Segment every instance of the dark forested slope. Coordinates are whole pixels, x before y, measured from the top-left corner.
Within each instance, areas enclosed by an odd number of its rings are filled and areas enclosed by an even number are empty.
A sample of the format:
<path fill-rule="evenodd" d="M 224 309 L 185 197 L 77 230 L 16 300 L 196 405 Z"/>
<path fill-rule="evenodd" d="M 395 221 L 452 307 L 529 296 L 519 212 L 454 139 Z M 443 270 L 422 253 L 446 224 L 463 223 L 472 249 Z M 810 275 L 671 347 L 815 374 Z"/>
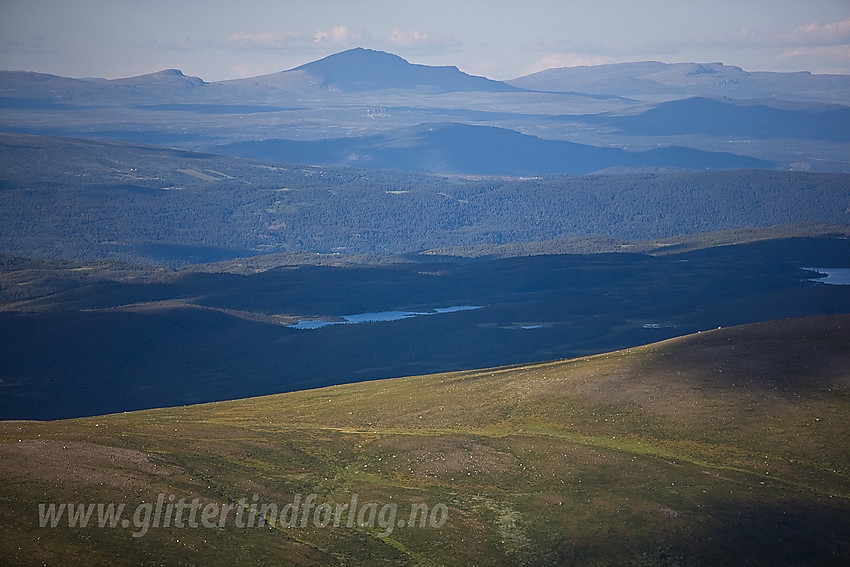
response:
<path fill-rule="evenodd" d="M 850 175 L 753 170 L 598 176 L 555 176 L 531 178 L 437 176 L 402 172 L 267 163 L 151 146 L 7 134 L 0 137 L 0 253 L 56 257 L 111 258 L 173 264 L 203 262 L 277 251 L 400 253 L 448 246 L 497 245 L 591 234 L 635 240 L 738 228 L 761 227 L 801 222 L 850 223 Z"/>
<path fill-rule="evenodd" d="M 807 280 L 816 276 L 800 267 L 850 267 L 850 241 L 840 237 L 771 240 L 658 256 L 639 254 L 558 255 L 472 260 L 427 257 L 383 265 L 288 266 L 248 275 L 159 271 L 144 279 L 128 266 L 103 264 L 70 266 L 62 262 L 51 272 L 49 263 L 9 260 L 1 285 L 9 302 L 0 312 L 0 389 L 0 418 L 55 418 L 226 399 L 370 379 L 546 360 L 608 351 L 716 327 L 788 317 L 850 312 L 850 287 Z M 306 320 L 342 321 L 343 316 L 389 311 L 429 313 L 395 321 L 331 325 L 314 329 L 293 328 L 290 324 Z M 452 312 L 450 307 L 478 307 Z"/>

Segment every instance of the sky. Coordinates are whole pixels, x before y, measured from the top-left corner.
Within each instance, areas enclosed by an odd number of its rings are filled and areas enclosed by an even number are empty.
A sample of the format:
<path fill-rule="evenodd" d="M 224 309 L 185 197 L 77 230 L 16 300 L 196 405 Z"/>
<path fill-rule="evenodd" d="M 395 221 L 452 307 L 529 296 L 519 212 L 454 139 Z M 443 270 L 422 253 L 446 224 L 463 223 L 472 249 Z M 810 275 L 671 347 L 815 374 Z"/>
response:
<path fill-rule="evenodd" d="M 465 72 L 501 81 L 548 68 L 652 60 L 666 62 L 721 62 L 751 71 L 798 71 L 850 74 L 850 0 L 596 0 L 592 1 L 368 0 L 246 0 L 239 2 L 188 0 L 0 0 L 0 69 L 35 71 L 73 77 L 121 78 L 174 68 L 209 81 L 255 76 L 285 70 L 349 48 L 363 47 L 395 53 L 413 63 L 456 66 Z"/>

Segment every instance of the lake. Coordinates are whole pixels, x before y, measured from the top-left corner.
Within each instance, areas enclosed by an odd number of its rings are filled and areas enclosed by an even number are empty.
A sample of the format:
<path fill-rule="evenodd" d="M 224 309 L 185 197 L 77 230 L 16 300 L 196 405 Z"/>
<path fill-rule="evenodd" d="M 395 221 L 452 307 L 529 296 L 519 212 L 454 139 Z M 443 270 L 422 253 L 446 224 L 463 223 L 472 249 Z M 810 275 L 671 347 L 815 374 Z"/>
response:
<path fill-rule="evenodd" d="M 850 268 L 801 268 L 808 271 L 812 271 L 828 275 L 826 278 L 811 279 L 810 281 L 814 281 L 826 284 L 835 285 L 850 285 Z"/>
<path fill-rule="evenodd" d="M 372 322 L 384 322 L 395 321 L 420 316 L 435 315 L 470 310 L 478 309 L 484 306 L 465 305 L 437 308 L 431 311 L 422 312 L 400 311 L 387 311 L 355 314 L 342 316 L 340 321 L 328 321 L 306 320 L 290 326 L 291 328 L 300 329 L 315 329 L 330 325 L 345 324 L 352 324 Z"/>

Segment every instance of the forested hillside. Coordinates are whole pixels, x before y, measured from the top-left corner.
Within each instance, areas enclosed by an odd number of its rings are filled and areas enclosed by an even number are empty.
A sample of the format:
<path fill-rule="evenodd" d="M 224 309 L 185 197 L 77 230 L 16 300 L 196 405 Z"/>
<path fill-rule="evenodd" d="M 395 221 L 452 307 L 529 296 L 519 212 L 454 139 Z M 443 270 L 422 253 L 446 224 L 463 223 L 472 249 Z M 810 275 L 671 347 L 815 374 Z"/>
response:
<path fill-rule="evenodd" d="M 498 245 L 583 235 L 594 235 L 636 240 L 747 227 L 763 227 L 799 222 L 850 223 L 850 175 L 771 171 L 736 171 L 596 176 L 550 176 L 527 178 L 438 176 L 401 172 L 269 163 L 149 146 L 7 134 L 0 136 L 0 252 L 19 255 L 119 259 L 172 264 L 212 261 L 261 253 L 287 251 L 399 253 L 451 246 Z"/>

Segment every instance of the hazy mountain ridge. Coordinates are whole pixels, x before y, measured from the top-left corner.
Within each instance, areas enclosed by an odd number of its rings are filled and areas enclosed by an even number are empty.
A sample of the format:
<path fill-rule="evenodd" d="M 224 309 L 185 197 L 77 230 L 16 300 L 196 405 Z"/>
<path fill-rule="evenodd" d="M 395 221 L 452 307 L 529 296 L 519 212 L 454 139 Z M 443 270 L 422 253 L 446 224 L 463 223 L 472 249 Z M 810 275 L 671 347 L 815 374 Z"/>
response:
<path fill-rule="evenodd" d="M 603 65 L 554 68 L 509 80 L 508 84 L 529 89 L 551 91 L 574 91 L 663 100 L 688 96 L 724 96 L 740 99 L 770 98 L 794 100 L 812 100 L 829 103 L 850 104 L 850 76 L 815 74 L 807 72 L 786 73 L 772 72 L 748 72 L 738 67 L 719 63 L 684 63 L 636 62 Z"/>
<path fill-rule="evenodd" d="M 274 161 L 415 171 L 442 174 L 464 174 L 526 176 L 554 174 L 582 175 L 612 168 L 645 168 L 707 170 L 722 169 L 773 169 L 776 164 L 763 160 L 722 152 L 709 152 L 679 147 L 658 148 L 641 152 L 631 152 L 615 148 L 603 148 L 564 141 L 547 140 L 496 127 L 445 123 L 427 124 L 374 136 L 317 141 L 271 140 L 240 142 L 214 148 L 218 153 Z"/>
<path fill-rule="evenodd" d="M 731 167 L 774 167 L 831 172 L 850 171 L 847 148 L 848 114 L 847 106 L 817 106 L 827 102 L 850 103 L 833 95 L 843 91 L 847 77 L 748 73 L 729 66 L 657 63 L 548 70 L 544 75 L 588 77 L 560 85 L 570 92 L 547 92 L 545 83 L 533 91 L 461 72 L 456 68 L 413 64 L 389 53 L 358 48 L 342 52 L 281 72 L 255 77 L 208 83 L 173 69 L 125 79 L 74 79 L 27 72 L 0 72 L 0 130 L 33 134 L 102 138 L 210 150 L 224 145 L 283 140 L 291 144 L 324 142 L 323 150 L 341 151 L 339 139 L 363 138 L 359 144 L 384 146 L 379 157 L 375 148 L 353 148 L 347 154 L 354 162 L 369 157 L 384 167 L 460 173 L 535 175 L 550 172 L 587 172 L 595 170 L 570 164 L 553 168 L 552 159 L 529 163 L 529 153 L 552 151 L 528 146 L 529 138 L 503 136 L 480 141 L 503 156 L 484 168 L 447 167 L 463 153 L 472 160 L 475 148 L 450 149 L 447 157 L 435 155 L 418 161 L 402 154 L 390 159 L 396 139 L 422 124 L 451 122 L 520 132 L 547 140 L 549 148 L 564 142 L 596 147 L 596 156 L 677 146 L 689 148 L 689 160 L 668 160 L 660 166 L 699 169 L 718 167 L 714 162 L 694 159 L 698 151 L 741 155 Z M 675 95 L 640 94 L 633 99 L 600 92 L 599 83 L 616 86 L 625 84 L 684 85 Z M 627 168 L 659 168 L 658 151 L 641 154 L 647 164 L 625 164 Z M 298 150 L 314 163 L 341 163 L 309 158 L 308 144 Z M 380 135 L 391 140 L 382 144 Z"/>
<path fill-rule="evenodd" d="M 606 115 L 575 117 L 569 119 L 608 125 L 630 135 L 639 136 L 652 136 L 696 134 L 736 136 L 748 138 L 766 138 L 795 139 L 804 138 L 842 142 L 850 141 L 850 107 L 819 106 L 797 109 L 776 108 L 763 103 L 746 103 L 700 97 L 693 97 L 673 101 L 663 102 L 640 113 L 617 116 L 615 112 Z"/>
<path fill-rule="evenodd" d="M 21 71 L 0 71 L 0 96 L 6 98 L 43 100 L 59 103 L 103 103 L 120 104 L 126 99 L 133 101 L 143 98 L 182 98 L 199 95 L 209 84 L 199 78 L 186 76 L 178 69 L 168 69 L 139 76 L 116 79 L 75 79 L 46 74 Z"/>
<path fill-rule="evenodd" d="M 555 92 L 585 93 L 591 95 L 630 96 L 643 95 L 679 98 L 690 96 L 724 96 L 736 99 L 808 100 L 829 103 L 850 104 L 850 75 L 821 75 L 809 73 L 748 72 L 738 67 L 716 63 L 675 63 L 645 62 L 554 68 L 506 81 L 498 81 L 464 73 L 452 66 L 438 67 L 410 63 L 397 55 L 369 49 L 355 48 L 283 71 L 254 77 L 207 82 L 200 78 L 187 76 L 174 68 L 138 76 L 118 79 L 75 79 L 42 73 L 19 71 L 0 71 L 0 94 L 20 97 L 61 96 L 63 87 L 67 94 L 79 95 L 83 89 L 102 90 L 106 87 L 140 86 L 205 87 L 210 93 L 222 86 L 250 85 L 305 84 L 322 87 L 326 90 L 353 91 L 416 88 L 428 88 L 438 92 L 457 90 L 473 90 L 499 92 L 521 92 L 528 89 Z"/>
<path fill-rule="evenodd" d="M 169 69 L 133 77 L 114 79 L 74 79 L 47 74 L 21 71 L 0 71 L 0 95 L 18 98 L 56 98 L 69 100 L 76 99 L 130 96 L 142 92 L 149 96 L 178 96 L 188 91 L 200 97 L 214 97 L 229 96 L 252 100 L 251 88 L 278 87 L 284 91 L 302 89 L 311 94 L 319 91 L 332 92 L 356 92 L 374 90 L 419 89 L 436 93 L 457 91 L 522 92 L 520 88 L 482 77 L 469 75 L 449 66 L 441 67 L 413 64 L 393 54 L 360 48 L 355 48 L 281 72 L 254 77 L 208 82 L 196 77 L 186 76 L 178 69 Z"/>

